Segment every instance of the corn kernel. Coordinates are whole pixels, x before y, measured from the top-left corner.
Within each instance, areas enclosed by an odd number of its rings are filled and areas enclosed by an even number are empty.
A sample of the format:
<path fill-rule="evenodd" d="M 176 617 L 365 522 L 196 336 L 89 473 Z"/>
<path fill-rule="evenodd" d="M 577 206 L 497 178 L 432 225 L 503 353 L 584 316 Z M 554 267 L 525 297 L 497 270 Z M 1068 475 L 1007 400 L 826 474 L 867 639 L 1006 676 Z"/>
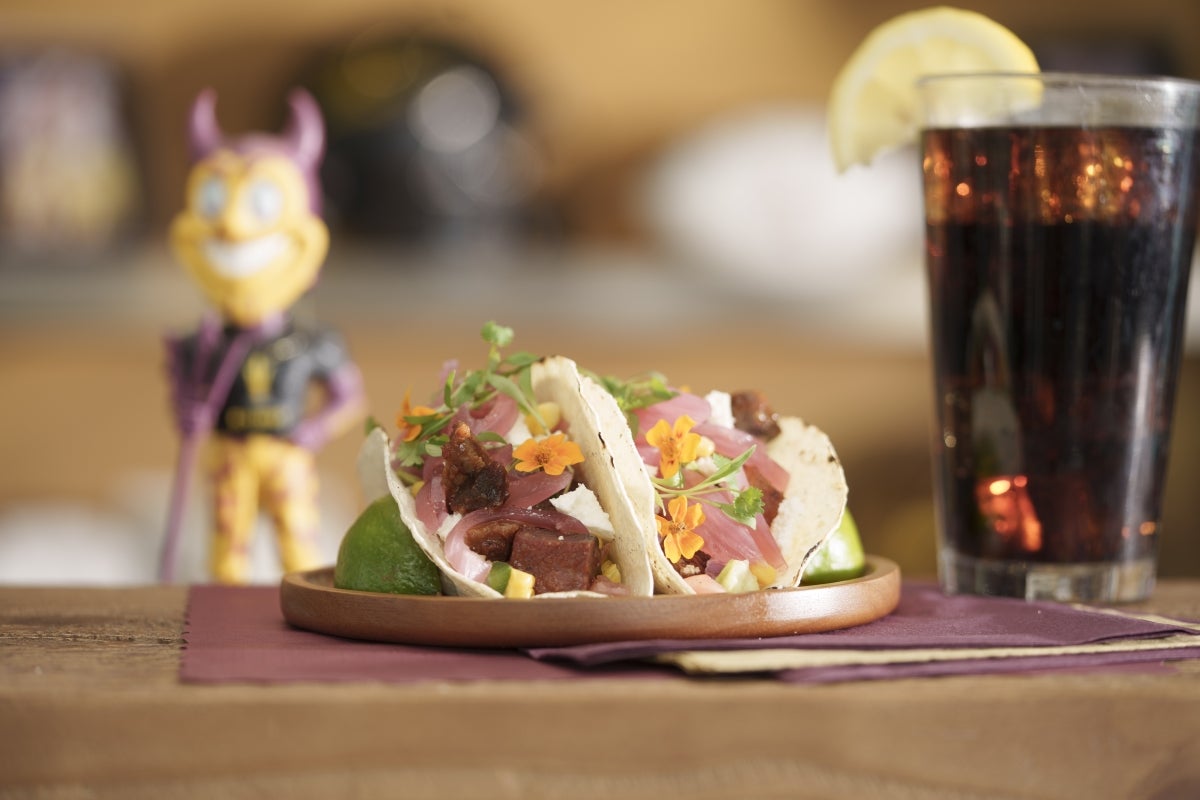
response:
<path fill-rule="evenodd" d="M 557 403 L 547 401 L 537 405 L 537 413 L 545 423 L 546 427 L 541 426 L 536 415 L 528 414 L 524 417 L 527 426 L 532 434 L 536 436 L 544 435 L 555 428 L 561 422 L 561 410 Z"/>
<path fill-rule="evenodd" d="M 777 577 L 777 572 L 771 565 L 761 562 L 757 562 L 750 565 L 750 571 L 757 581 L 760 588 L 765 588 L 774 583 Z"/>
<path fill-rule="evenodd" d="M 504 591 L 504 596 L 508 598 L 529 598 L 533 596 L 534 592 L 534 576 L 530 573 L 513 568 L 511 571 L 509 579 Z"/>

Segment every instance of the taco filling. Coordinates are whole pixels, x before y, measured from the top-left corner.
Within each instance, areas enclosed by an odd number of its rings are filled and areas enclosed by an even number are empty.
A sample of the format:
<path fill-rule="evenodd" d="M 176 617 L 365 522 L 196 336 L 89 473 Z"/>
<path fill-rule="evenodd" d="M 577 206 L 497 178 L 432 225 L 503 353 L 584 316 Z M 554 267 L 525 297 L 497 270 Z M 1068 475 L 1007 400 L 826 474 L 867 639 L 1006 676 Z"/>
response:
<path fill-rule="evenodd" d="M 587 592 L 605 595 L 648 594 L 652 591 L 649 564 L 631 522 L 632 514 L 621 492 L 619 480 L 605 459 L 603 435 L 582 397 L 582 379 L 573 362 L 563 358 L 541 359 L 521 353 L 501 358 L 500 348 L 512 338 L 510 330 L 489 324 L 483 334 L 492 347 L 486 368 L 459 373 L 455 364 L 446 364 L 440 395 L 428 406 L 412 406 L 407 395 L 396 420 L 398 432 L 386 449 L 386 483 L 415 539 L 440 567 L 452 592 L 486 596 L 521 596 Z M 370 474 L 377 469 L 378 455 L 366 444 L 364 484 L 384 488 Z M 616 521 L 625 521 L 625 542 L 618 535 Z"/>
<path fill-rule="evenodd" d="M 674 593 L 741 592 L 798 585 L 806 560 L 838 523 L 845 507 L 847 492 L 844 475 L 831 443 L 822 432 L 794 417 L 779 417 L 759 392 L 714 392 L 704 396 L 668 389 L 660 377 L 633 382 L 602 379 L 623 413 L 633 443 L 615 457 L 650 551 L 658 591 Z"/>

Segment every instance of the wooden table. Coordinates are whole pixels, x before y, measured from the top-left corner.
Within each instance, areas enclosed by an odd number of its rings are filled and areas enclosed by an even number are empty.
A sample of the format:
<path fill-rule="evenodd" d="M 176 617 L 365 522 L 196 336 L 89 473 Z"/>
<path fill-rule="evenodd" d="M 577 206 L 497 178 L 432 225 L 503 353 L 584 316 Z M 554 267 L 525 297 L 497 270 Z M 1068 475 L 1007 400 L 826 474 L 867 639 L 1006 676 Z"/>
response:
<path fill-rule="evenodd" d="M 816 798 L 835 797 L 1200 798 L 1200 661 L 1182 662 L 1173 673 L 1119 672 L 947 678 L 800 686 L 756 679 L 686 679 L 525 683 L 186 685 L 177 680 L 186 589 L 178 586 L 108 589 L 0 587 L 0 797 L 208 797 L 605 798 L 663 797 Z M 1141 609 L 1200 620 L 1200 580 L 1168 580 Z"/>

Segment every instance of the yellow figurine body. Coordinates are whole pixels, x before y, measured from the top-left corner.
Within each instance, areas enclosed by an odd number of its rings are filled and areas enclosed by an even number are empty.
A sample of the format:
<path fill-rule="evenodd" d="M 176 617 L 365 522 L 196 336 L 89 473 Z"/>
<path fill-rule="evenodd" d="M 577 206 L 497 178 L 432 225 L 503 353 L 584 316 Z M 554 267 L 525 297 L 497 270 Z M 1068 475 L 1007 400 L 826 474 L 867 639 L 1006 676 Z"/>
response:
<path fill-rule="evenodd" d="M 171 580 L 186 483 L 200 441 L 211 436 L 209 465 L 214 483 L 215 513 L 210 568 L 215 581 L 244 584 L 249 578 L 249 548 L 259 510 L 266 511 L 274 521 L 282 566 L 286 572 L 317 566 L 318 497 L 314 451 L 361 416 L 363 406 L 362 379 L 339 336 L 330 330 L 300 326 L 290 318 L 289 309 L 315 283 L 328 250 L 328 230 L 319 215 L 321 197 L 316 175 L 324 148 L 324 125 L 314 100 L 302 90 L 291 94 L 291 121 L 281 136 L 250 134 L 234 139 L 222 135 L 215 118 L 215 93 L 206 90 L 194 103 L 189 128 L 193 164 L 188 178 L 186 204 L 169 229 L 172 249 L 216 313 L 205 318 L 193 335 L 168 341 L 168 356 L 174 407 L 182 444 L 161 569 L 162 578 Z M 308 407 L 311 385 L 323 388 L 323 402 L 314 411 Z"/>

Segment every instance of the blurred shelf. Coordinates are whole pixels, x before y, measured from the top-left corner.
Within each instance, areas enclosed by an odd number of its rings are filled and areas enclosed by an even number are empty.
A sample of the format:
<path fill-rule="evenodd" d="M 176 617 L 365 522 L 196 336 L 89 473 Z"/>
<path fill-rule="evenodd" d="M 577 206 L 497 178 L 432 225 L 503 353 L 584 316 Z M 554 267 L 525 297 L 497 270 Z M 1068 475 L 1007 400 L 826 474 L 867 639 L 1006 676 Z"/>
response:
<path fill-rule="evenodd" d="M 666 257 L 632 249 L 487 246 L 467 249 L 407 250 L 336 245 L 317 285 L 296 310 L 334 324 L 411 325 L 461 320 L 471 325 L 491 318 L 518 326 L 523 322 L 549 327 L 562 325 L 633 337 L 742 324 L 809 339 L 908 352 L 923 351 L 926 346 L 926 302 L 924 276 L 914 263 L 866 277 L 858 288 L 806 293 L 797 279 L 777 287 L 740 285 L 737 276 L 697 270 Z M 62 327 L 96 326 L 160 330 L 191 326 L 204 308 L 203 301 L 163 246 L 149 245 L 80 265 L 20 265 L 11 259 L 0 261 L 0 327 Z M 1189 353 L 1200 351 L 1200 292 L 1191 291 L 1186 338 Z"/>
<path fill-rule="evenodd" d="M 804 294 L 793 282 L 779 287 L 742 285 L 737 276 L 697 270 L 665 257 L 633 249 L 484 246 L 453 250 L 408 250 L 336 246 L 317 285 L 296 309 L 335 325 L 353 324 L 434 323 L 452 318 L 474 323 L 493 318 L 510 324 L 563 325 L 632 337 L 744 324 L 792 335 L 911 351 L 925 348 L 925 303 L 923 279 L 916 271 L 894 271 L 853 292 Z M 164 247 L 147 245 L 83 264 L 20 264 L 11 259 L 0 261 L 0 326 L 28 328 L 98 326 L 149 330 L 191 325 L 204 308 L 202 299 Z"/>

